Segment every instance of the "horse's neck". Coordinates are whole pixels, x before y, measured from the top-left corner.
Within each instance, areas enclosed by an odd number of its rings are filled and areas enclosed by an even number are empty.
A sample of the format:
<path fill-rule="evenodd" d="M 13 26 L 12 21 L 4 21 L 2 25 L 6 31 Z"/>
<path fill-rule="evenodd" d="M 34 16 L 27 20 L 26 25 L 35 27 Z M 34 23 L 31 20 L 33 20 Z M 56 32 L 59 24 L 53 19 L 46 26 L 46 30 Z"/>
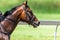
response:
<path fill-rule="evenodd" d="M 10 15 L 5 18 L 4 21 L 1 22 L 1 23 L 5 28 L 7 31 L 8 32 L 11 34 L 17 25 L 19 21 L 18 19 L 20 14 L 21 14 L 22 10 L 20 9 L 18 9 Z M 11 19 L 15 21 L 16 22 L 12 22 L 11 20 L 8 20 Z M 8 19 L 7 19 L 7 18 L 8 18 Z"/>
<path fill-rule="evenodd" d="M 7 18 L 5 18 L 5 20 L 0 23 L 3 24 L 3 25 L 10 34 L 11 34 L 17 25 L 19 21 L 18 20 L 16 15 L 18 14 L 7 16 Z M 10 20 L 6 19 L 8 18 L 16 21 L 15 23 Z"/>

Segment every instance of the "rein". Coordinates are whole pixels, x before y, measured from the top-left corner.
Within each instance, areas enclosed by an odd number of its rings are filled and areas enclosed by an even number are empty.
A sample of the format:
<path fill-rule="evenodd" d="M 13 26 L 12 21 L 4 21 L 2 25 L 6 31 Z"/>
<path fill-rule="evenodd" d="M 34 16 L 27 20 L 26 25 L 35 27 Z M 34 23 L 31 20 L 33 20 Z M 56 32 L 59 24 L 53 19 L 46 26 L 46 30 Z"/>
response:
<path fill-rule="evenodd" d="M 3 27 L 5 26 L 0 23 L 0 27 L 1 29 L 0 33 L 2 33 L 9 36 L 8 37 L 10 40 L 10 33 L 8 32 L 7 31 L 5 27 Z"/>
<path fill-rule="evenodd" d="M 13 22 L 14 23 L 17 21 L 9 18 L 5 18 Z"/>
<path fill-rule="evenodd" d="M 6 28 L 2 24 L 0 24 L 1 26 L 0 26 L 2 31 L 0 31 L 0 33 L 6 34 L 7 35 L 7 31 Z M 2 27 L 1 26 L 2 26 Z M 5 31 L 5 32 L 4 32 Z"/>
<path fill-rule="evenodd" d="M 4 32 L 0 31 L 0 33 L 2 33 L 9 36 L 10 34 L 10 32 L 7 32 L 7 31 L 3 24 L 0 23 L 1 26 L 0 27 L 4 30 L 2 31 L 6 31 Z M 11 22 L 16 23 L 14 22 L 18 21 L 7 17 L 5 18 L 11 21 Z M 18 16 L 21 15 L 20 13 Z M 17 18 L 18 20 L 18 17 Z"/>

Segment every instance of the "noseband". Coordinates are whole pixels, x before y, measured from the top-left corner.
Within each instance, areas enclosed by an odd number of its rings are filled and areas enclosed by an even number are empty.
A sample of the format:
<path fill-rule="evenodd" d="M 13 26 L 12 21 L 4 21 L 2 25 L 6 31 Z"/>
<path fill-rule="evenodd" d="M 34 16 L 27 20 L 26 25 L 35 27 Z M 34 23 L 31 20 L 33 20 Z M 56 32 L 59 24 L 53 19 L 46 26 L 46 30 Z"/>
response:
<path fill-rule="evenodd" d="M 33 23 L 33 22 L 36 17 L 32 16 L 30 16 L 26 11 L 26 20 L 28 16 L 29 19 L 28 22 Z"/>

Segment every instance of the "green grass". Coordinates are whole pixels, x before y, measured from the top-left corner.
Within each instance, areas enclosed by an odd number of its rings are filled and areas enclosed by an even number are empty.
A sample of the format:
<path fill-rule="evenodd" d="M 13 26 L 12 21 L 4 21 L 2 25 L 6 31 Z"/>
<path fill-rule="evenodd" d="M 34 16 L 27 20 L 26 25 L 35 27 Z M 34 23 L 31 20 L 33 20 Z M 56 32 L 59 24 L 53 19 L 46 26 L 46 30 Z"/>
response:
<path fill-rule="evenodd" d="M 11 40 L 53 40 L 54 38 L 54 31 L 56 26 L 52 25 L 42 25 L 44 26 L 41 25 L 37 28 L 33 28 L 32 26 L 24 25 L 18 25 L 16 29 L 14 31 L 11 36 Z M 58 29 L 57 36 L 57 40 L 60 40 L 60 26 Z"/>

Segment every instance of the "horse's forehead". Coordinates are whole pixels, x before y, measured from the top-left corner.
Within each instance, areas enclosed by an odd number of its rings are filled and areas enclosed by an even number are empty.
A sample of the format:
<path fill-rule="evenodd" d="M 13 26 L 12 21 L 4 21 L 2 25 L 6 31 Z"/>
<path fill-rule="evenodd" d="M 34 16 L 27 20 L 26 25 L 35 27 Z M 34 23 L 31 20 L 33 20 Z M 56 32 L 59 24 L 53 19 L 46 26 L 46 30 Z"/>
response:
<path fill-rule="evenodd" d="M 16 8 L 18 9 L 22 9 L 26 6 L 23 5 L 18 7 Z"/>
<path fill-rule="evenodd" d="M 18 7 L 17 6 L 17 10 L 21 10 L 19 9 L 24 10 L 31 11 L 31 10 L 28 6 L 22 5 Z"/>

